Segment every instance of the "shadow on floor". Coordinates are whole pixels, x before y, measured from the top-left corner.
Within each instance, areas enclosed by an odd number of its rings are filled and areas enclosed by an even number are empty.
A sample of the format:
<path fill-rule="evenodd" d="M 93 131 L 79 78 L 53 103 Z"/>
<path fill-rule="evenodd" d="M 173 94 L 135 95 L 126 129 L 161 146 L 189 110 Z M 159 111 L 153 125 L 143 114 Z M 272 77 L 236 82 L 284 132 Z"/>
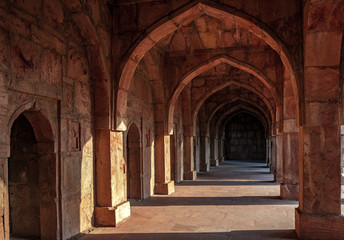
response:
<path fill-rule="evenodd" d="M 279 196 L 253 196 L 231 197 L 168 197 L 165 196 L 161 197 L 151 197 L 143 201 L 131 201 L 131 206 L 191 206 L 200 206 L 209 205 L 207 206 L 216 205 L 276 205 L 284 205 L 297 204 L 297 201 L 291 201 L 281 200 Z"/>
<path fill-rule="evenodd" d="M 252 185 L 256 186 L 260 185 L 265 186 L 274 185 L 279 186 L 280 184 L 273 181 L 182 181 L 184 182 L 177 183 L 176 186 L 248 186 Z"/>
<path fill-rule="evenodd" d="M 182 240 L 249 240 L 278 239 L 297 239 L 297 236 L 294 230 L 247 230 L 243 231 L 217 232 L 179 233 L 129 233 L 107 234 L 90 234 L 83 238 L 83 240 L 177 240 L 175 239 Z"/>

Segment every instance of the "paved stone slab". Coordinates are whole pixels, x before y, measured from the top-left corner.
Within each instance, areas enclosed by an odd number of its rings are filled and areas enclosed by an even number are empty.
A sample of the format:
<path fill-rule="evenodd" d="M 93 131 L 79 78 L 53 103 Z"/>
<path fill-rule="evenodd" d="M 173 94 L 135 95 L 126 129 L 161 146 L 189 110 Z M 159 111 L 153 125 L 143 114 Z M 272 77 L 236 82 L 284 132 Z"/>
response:
<path fill-rule="evenodd" d="M 176 186 L 176 192 L 168 196 L 154 195 L 145 201 L 131 201 L 132 216 L 125 222 L 121 224 L 116 228 L 98 228 L 81 239 L 85 240 L 120 239 L 141 239 L 189 239 L 227 239 L 296 239 L 294 228 L 294 212 L 299 202 L 282 200 L 279 197 L 279 184 L 273 182 L 273 177 L 265 163 L 259 162 L 235 161 L 226 161 L 218 167 L 212 167 L 209 173 L 198 173 L 198 179 L 194 181 L 184 181 Z"/>

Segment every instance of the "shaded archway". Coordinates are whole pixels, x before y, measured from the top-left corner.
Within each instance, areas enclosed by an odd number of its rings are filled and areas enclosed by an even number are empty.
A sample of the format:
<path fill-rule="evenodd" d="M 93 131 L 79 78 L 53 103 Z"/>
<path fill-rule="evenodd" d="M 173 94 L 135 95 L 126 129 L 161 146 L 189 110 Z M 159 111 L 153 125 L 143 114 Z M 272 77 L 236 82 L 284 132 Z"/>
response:
<path fill-rule="evenodd" d="M 128 153 L 127 160 L 127 199 L 143 199 L 142 188 L 142 177 L 141 179 L 142 173 L 141 155 L 140 140 L 140 133 L 138 127 L 133 123 L 128 130 L 127 143 L 127 155 Z"/>
<path fill-rule="evenodd" d="M 54 136 L 50 124 L 43 114 L 39 111 L 32 111 L 28 110 L 16 118 L 13 123 L 11 130 L 11 137 L 10 154 L 8 170 L 9 182 L 9 200 L 10 212 L 9 216 L 10 220 L 10 236 L 28 239 L 54 239 L 58 238 L 58 213 L 57 201 L 56 156 L 54 152 Z"/>
<path fill-rule="evenodd" d="M 210 96 L 219 91 L 232 84 L 245 88 L 251 91 L 259 96 L 264 102 L 269 110 L 271 117 L 271 118 L 275 119 L 274 110 L 275 110 L 267 98 L 264 94 L 260 92 L 253 87 L 245 83 L 240 82 L 232 80 L 225 83 L 215 87 L 204 94 L 201 98 L 196 104 L 193 109 L 192 116 L 192 120 L 193 126 L 195 126 L 197 117 L 200 109 L 204 103 Z M 276 112 L 278 117 L 281 114 L 277 114 L 280 112 L 280 106 L 279 104 L 275 102 L 276 106 Z M 173 110 L 172 113 L 173 115 Z"/>
<path fill-rule="evenodd" d="M 234 116 L 229 119 L 225 127 L 225 155 L 227 160 L 258 160 L 265 161 L 266 157 L 266 142 L 265 129 L 263 125 L 258 118 L 247 112 L 241 111 Z"/>

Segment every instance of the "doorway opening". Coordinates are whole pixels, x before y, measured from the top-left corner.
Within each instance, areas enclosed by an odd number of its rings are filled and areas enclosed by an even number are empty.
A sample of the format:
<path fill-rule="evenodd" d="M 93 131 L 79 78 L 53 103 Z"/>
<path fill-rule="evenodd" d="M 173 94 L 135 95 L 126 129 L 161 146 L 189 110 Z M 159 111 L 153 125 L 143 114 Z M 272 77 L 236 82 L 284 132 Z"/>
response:
<path fill-rule="evenodd" d="M 257 160 L 266 161 L 266 142 L 265 129 L 262 123 L 254 116 L 248 113 L 243 112 L 238 114 L 229 120 L 225 127 L 225 154 L 226 160 Z"/>
<path fill-rule="evenodd" d="M 10 144 L 10 157 L 8 163 L 8 176 L 9 182 L 8 186 L 9 198 L 9 206 L 10 212 L 9 216 L 10 224 L 10 235 L 11 239 L 15 238 L 26 239 L 57 239 L 57 228 L 56 173 L 56 156 L 54 152 L 54 144 L 52 131 L 47 119 L 39 112 L 26 111 L 22 114 L 14 121 L 11 129 Z"/>
<path fill-rule="evenodd" d="M 142 189 L 142 180 L 141 176 L 142 170 L 141 160 L 140 137 L 140 133 L 138 127 L 133 123 L 128 130 L 127 141 L 127 155 L 128 153 L 127 160 L 127 199 L 134 199 L 139 200 L 143 198 Z"/>

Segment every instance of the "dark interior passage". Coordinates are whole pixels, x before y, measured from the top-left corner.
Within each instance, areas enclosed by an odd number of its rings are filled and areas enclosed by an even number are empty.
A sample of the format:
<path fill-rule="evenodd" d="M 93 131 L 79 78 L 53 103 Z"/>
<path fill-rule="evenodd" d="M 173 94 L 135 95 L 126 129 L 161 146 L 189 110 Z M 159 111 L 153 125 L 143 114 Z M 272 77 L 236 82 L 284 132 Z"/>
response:
<path fill-rule="evenodd" d="M 14 122 L 11 129 L 10 155 L 8 171 L 9 181 L 9 199 L 10 221 L 10 238 L 29 239 L 54 239 L 58 238 L 57 217 L 56 166 L 56 155 L 54 152 L 54 138 L 48 121 L 41 112 L 32 111 L 28 111 L 19 116 Z"/>
<path fill-rule="evenodd" d="M 141 156 L 140 151 L 140 135 L 139 130 L 135 124 L 132 124 L 129 129 L 128 134 L 127 144 L 128 148 L 127 169 L 128 169 L 127 174 L 127 198 L 130 199 L 140 199 L 142 198 L 141 189 L 142 189 L 141 184 L 141 175 L 140 177 L 141 169 L 140 160 Z"/>
<path fill-rule="evenodd" d="M 265 132 L 264 127 L 260 121 L 255 117 L 248 113 L 240 113 L 229 120 L 225 127 L 225 153 L 226 159 L 231 160 L 264 160 L 266 156 L 265 137 Z"/>
<path fill-rule="evenodd" d="M 37 143 L 33 129 L 28 120 L 21 114 L 14 122 L 11 134 L 11 153 L 9 161 L 9 192 L 10 214 L 10 228 L 12 237 L 17 237 L 40 238 L 40 215 L 39 180 L 39 171 L 37 147 Z"/>

